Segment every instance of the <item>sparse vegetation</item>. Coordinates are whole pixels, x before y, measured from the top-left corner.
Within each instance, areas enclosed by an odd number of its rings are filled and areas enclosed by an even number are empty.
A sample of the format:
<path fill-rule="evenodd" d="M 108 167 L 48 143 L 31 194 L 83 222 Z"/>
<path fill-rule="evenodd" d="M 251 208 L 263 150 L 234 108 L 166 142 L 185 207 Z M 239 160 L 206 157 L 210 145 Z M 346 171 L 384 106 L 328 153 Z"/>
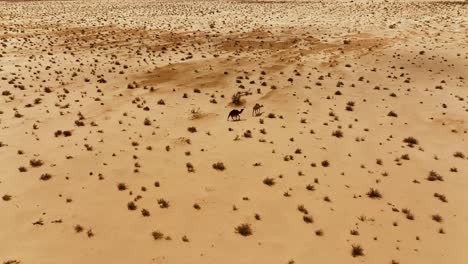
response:
<path fill-rule="evenodd" d="M 337 130 L 332 132 L 332 136 L 334 136 L 338 138 L 344 137 L 343 136 L 343 132 L 341 130 Z"/>
<path fill-rule="evenodd" d="M 382 196 L 380 192 L 377 189 L 371 188 L 370 189 L 367 193 L 367 196 L 370 198 L 374 199 L 378 199 L 382 198 Z"/>
<path fill-rule="evenodd" d="M 434 193 L 434 197 L 438 198 L 439 200 L 445 203 L 446 203 L 448 202 L 445 195 L 437 193 Z"/>
<path fill-rule="evenodd" d="M 160 240 L 164 238 L 164 234 L 161 232 L 157 231 L 153 231 L 151 234 L 154 240 Z"/>
<path fill-rule="evenodd" d="M 137 205 L 132 201 L 130 202 L 128 202 L 127 206 L 128 210 L 131 210 L 132 211 L 137 209 Z"/>
<path fill-rule="evenodd" d="M 323 236 L 323 234 L 324 234 L 322 229 L 319 229 L 315 231 L 315 234 L 318 236 Z"/>
<path fill-rule="evenodd" d="M 268 178 L 268 177 L 264 179 L 263 182 L 265 185 L 272 186 L 276 183 L 275 182 L 273 178 Z"/>
<path fill-rule="evenodd" d="M 240 92 L 236 92 L 238 93 L 233 94 L 231 98 L 231 102 L 235 105 L 239 106 L 242 105 L 242 94 Z"/>
<path fill-rule="evenodd" d="M 45 181 L 46 181 L 52 178 L 52 175 L 48 174 L 49 173 L 45 173 L 40 176 L 40 180 Z"/>
<path fill-rule="evenodd" d="M 434 171 L 430 171 L 428 176 L 427 179 L 429 181 L 444 181 L 443 176 L 442 176 L 436 172 Z"/>
<path fill-rule="evenodd" d="M 194 166 L 190 163 L 186 163 L 186 165 L 188 172 L 191 172 L 189 173 L 195 172 Z"/>
<path fill-rule="evenodd" d="M 304 215 L 303 217 L 303 221 L 306 223 L 313 223 L 313 218 L 309 215 Z"/>
<path fill-rule="evenodd" d="M 438 214 L 435 214 L 431 216 L 432 220 L 433 220 L 439 223 L 443 222 L 443 218 Z"/>
<path fill-rule="evenodd" d="M 223 163 L 221 162 L 216 162 L 218 163 L 214 163 L 212 167 L 216 170 L 223 171 L 225 170 L 225 167 Z"/>
<path fill-rule="evenodd" d="M 410 146 L 414 145 L 418 145 L 419 141 L 418 143 L 418 140 L 413 137 L 408 137 L 406 138 L 402 141 L 406 143 Z"/>
<path fill-rule="evenodd" d="M 33 159 L 31 160 L 30 161 L 30 165 L 33 167 L 39 167 L 43 165 L 44 164 L 42 160 L 37 159 Z"/>
<path fill-rule="evenodd" d="M 75 232 L 78 233 L 82 232 L 84 229 L 81 225 L 75 225 L 74 228 Z"/>
<path fill-rule="evenodd" d="M 235 228 L 235 232 L 243 236 L 248 236 L 252 235 L 252 230 L 250 225 L 248 224 L 241 224 Z"/>
<path fill-rule="evenodd" d="M 158 201 L 157 201 L 161 209 L 162 208 L 169 208 L 169 202 L 167 200 L 160 198 L 162 199 L 158 199 Z"/>
<path fill-rule="evenodd" d="M 258 1 L 139 1 L 52 1 L 0 0 L 0 150 L 3 160 L 0 178 L 0 207 L 6 232 L 0 263 L 47 263 L 65 259 L 57 249 L 68 245 L 68 259 L 98 259 L 140 263 L 206 262 L 211 263 L 235 262 L 295 264 L 320 263 L 441 263 L 459 260 L 461 227 L 467 227 L 463 201 L 467 184 L 468 110 L 466 24 L 468 1 Z M 109 246 L 130 250 L 113 252 Z"/>
<path fill-rule="evenodd" d="M 354 257 L 362 256 L 364 255 L 364 251 L 362 247 L 359 245 L 352 245 L 351 255 Z"/>
<path fill-rule="evenodd" d="M 150 212 L 146 209 L 143 209 L 141 210 L 142 216 L 146 217 L 150 216 Z"/>
<path fill-rule="evenodd" d="M 127 185 L 124 183 L 119 183 L 118 182 L 117 187 L 119 191 L 123 191 L 127 189 Z"/>
<path fill-rule="evenodd" d="M 327 167 L 331 164 L 326 160 L 325 160 L 321 162 L 321 164 L 323 167 Z"/>

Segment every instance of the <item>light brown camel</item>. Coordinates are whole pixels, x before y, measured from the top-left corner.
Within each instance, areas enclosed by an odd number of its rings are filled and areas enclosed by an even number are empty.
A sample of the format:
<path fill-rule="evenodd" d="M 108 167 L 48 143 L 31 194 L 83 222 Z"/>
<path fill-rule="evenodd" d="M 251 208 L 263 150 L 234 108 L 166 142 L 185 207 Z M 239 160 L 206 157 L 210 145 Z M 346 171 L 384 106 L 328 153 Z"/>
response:
<path fill-rule="evenodd" d="M 253 108 L 252 116 L 258 116 L 260 113 L 260 109 L 264 106 L 257 103 Z"/>

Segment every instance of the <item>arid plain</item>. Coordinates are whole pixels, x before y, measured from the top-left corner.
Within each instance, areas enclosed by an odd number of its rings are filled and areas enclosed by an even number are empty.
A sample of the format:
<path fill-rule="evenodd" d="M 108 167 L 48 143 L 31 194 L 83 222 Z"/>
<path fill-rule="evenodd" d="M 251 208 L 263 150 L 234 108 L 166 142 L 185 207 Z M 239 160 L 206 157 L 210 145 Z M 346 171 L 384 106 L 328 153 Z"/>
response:
<path fill-rule="evenodd" d="M 0 1 L 0 263 L 231 263 L 235 264 L 260 263 L 412 263 L 468 263 L 468 9 L 467 1 L 96 1 Z M 237 121 L 227 117 L 232 109 L 244 109 Z"/>

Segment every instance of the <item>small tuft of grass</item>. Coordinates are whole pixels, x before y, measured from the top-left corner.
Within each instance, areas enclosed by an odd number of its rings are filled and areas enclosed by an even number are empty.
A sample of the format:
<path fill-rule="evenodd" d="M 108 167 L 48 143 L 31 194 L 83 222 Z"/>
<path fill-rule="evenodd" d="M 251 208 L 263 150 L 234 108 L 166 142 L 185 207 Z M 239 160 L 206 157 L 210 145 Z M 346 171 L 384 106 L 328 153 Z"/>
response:
<path fill-rule="evenodd" d="M 403 138 L 403 142 L 407 143 L 410 146 L 414 145 L 418 145 L 419 143 L 417 139 L 413 137 L 408 137 L 404 139 Z"/>
<path fill-rule="evenodd" d="M 235 228 L 235 232 L 243 236 L 248 236 L 252 235 L 252 230 L 249 224 L 241 224 Z"/>
<path fill-rule="evenodd" d="M 434 197 L 436 197 L 441 201 L 446 203 L 448 202 L 445 195 L 437 193 L 434 193 Z"/>
<path fill-rule="evenodd" d="M 38 159 L 31 159 L 30 161 L 30 165 L 33 167 L 39 167 L 43 165 L 44 164 L 42 160 Z"/>
<path fill-rule="evenodd" d="M 225 170 L 225 166 L 224 165 L 222 162 L 216 162 L 218 163 L 215 163 L 211 166 L 216 170 L 223 171 Z"/>
<path fill-rule="evenodd" d="M 127 185 L 124 183 L 119 183 L 118 182 L 117 187 L 119 191 L 123 191 L 127 189 Z"/>
<path fill-rule="evenodd" d="M 351 255 L 354 257 L 361 256 L 365 255 L 364 254 L 364 249 L 359 245 L 352 245 Z"/>
<path fill-rule="evenodd" d="M 444 181 L 443 176 L 434 171 L 430 171 L 428 176 L 427 179 L 429 181 Z"/>
<path fill-rule="evenodd" d="M 241 100 L 242 94 L 240 92 L 236 92 L 238 93 L 233 94 L 231 98 L 231 102 L 235 105 L 242 105 L 242 98 Z"/>
<path fill-rule="evenodd" d="M 130 202 L 128 202 L 127 206 L 128 210 L 131 210 L 132 211 L 137 209 L 137 205 L 132 201 Z"/>
<path fill-rule="evenodd" d="M 319 229 L 315 231 L 315 234 L 318 236 L 323 236 L 323 234 L 324 234 L 322 229 Z"/>
<path fill-rule="evenodd" d="M 343 132 L 341 130 L 337 130 L 332 132 L 332 136 L 334 136 L 338 138 L 344 137 L 343 136 Z"/>
<path fill-rule="evenodd" d="M 146 217 L 150 216 L 150 212 L 146 209 L 142 209 L 141 212 L 144 217 Z"/>
<path fill-rule="evenodd" d="M 443 222 L 443 220 L 442 216 L 439 215 L 439 214 L 435 214 L 431 216 L 432 220 L 433 220 L 439 223 Z"/>
<path fill-rule="evenodd" d="M 161 209 L 162 208 L 169 208 L 170 205 L 168 201 L 164 199 L 160 198 L 162 199 L 158 199 L 158 201 L 157 201 Z"/>
<path fill-rule="evenodd" d="M 304 214 L 308 214 L 308 210 L 305 208 L 305 206 L 301 204 L 302 205 L 299 205 L 297 209 L 298 209 L 298 211 Z"/>
<path fill-rule="evenodd" d="M 414 214 L 410 212 L 409 212 L 407 213 L 406 214 L 406 218 L 409 220 L 414 220 Z"/>
<path fill-rule="evenodd" d="M 189 173 L 195 172 L 194 166 L 189 162 L 187 164 L 186 162 L 186 167 Z"/>
<path fill-rule="evenodd" d="M 380 192 L 377 189 L 371 188 L 370 189 L 367 193 L 367 196 L 370 198 L 374 199 L 378 199 L 382 198 L 382 196 Z"/>
<path fill-rule="evenodd" d="M 154 240 L 160 240 L 164 238 L 164 234 L 161 232 L 157 231 L 153 231 L 151 234 Z"/>
<path fill-rule="evenodd" d="M 274 178 L 268 178 L 268 177 L 264 179 L 263 182 L 265 185 L 272 186 L 276 183 L 275 182 Z"/>
<path fill-rule="evenodd" d="M 49 173 L 45 173 L 40 176 L 40 180 L 45 181 L 46 181 L 52 178 L 52 175 L 48 174 Z"/>
<path fill-rule="evenodd" d="M 74 228 L 75 232 L 78 233 L 82 232 L 84 229 L 82 226 L 78 224 L 79 225 L 75 225 Z"/>
<path fill-rule="evenodd" d="M 312 223 L 314 222 L 312 216 L 308 215 L 304 215 L 303 217 L 303 221 L 306 223 Z"/>

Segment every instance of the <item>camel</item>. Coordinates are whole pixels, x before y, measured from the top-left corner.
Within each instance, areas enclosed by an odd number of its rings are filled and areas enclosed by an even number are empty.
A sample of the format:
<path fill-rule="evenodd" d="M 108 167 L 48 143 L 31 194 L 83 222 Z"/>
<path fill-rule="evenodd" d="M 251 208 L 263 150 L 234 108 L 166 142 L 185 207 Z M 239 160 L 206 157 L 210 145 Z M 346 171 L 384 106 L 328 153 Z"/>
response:
<path fill-rule="evenodd" d="M 258 116 L 260 113 L 260 109 L 264 106 L 257 103 L 253 108 L 252 116 Z"/>
<path fill-rule="evenodd" d="M 228 121 L 230 116 L 233 120 L 240 120 L 240 115 L 243 111 L 245 109 L 241 109 L 240 111 L 236 109 L 235 109 L 231 111 L 230 112 L 227 119 Z"/>

